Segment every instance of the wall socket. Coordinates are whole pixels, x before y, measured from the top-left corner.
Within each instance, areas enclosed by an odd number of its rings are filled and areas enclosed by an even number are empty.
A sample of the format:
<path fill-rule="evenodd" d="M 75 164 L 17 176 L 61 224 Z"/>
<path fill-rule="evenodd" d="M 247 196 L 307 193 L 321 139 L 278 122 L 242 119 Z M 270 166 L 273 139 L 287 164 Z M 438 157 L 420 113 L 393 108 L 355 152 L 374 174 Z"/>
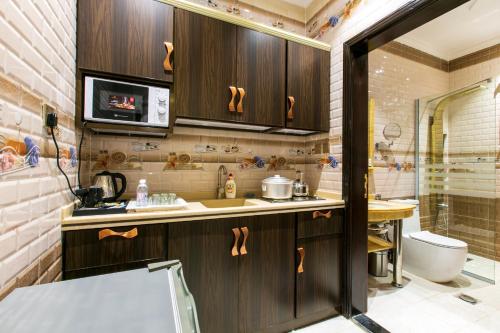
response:
<path fill-rule="evenodd" d="M 50 129 L 47 125 L 46 127 L 47 119 L 47 115 L 51 113 L 56 113 L 57 115 L 57 112 L 55 108 L 47 104 L 43 104 L 42 107 L 42 115 L 41 113 L 42 120 L 42 124 L 44 131 L 47 135 L 51 135 Z"/>

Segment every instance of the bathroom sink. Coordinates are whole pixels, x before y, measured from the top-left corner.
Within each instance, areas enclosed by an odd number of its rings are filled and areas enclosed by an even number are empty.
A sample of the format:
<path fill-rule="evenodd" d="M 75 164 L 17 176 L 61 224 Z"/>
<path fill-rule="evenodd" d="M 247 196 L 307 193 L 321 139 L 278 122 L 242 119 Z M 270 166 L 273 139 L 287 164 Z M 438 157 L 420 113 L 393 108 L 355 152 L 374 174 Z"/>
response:
<path fill-rule="evenodd" d="M 208 208 L 226 208 L 235 207 L 250 206 L 254 206 L 255 204 L 250 202 L 246 199 L 242 198 L 239 198 L 235 199 L 221 199 L 203 200 L 199 202 L 204 206 Z"/>
<path fill-rule="evenodd" d="M 397 220 L 413 216 L 413 210 L 415 207 L 414 205 L 398 203 L 390 202 L 379 200 L 368 201 L 368 222 L 373 223 L 385 221 L 390 220 Z"/>

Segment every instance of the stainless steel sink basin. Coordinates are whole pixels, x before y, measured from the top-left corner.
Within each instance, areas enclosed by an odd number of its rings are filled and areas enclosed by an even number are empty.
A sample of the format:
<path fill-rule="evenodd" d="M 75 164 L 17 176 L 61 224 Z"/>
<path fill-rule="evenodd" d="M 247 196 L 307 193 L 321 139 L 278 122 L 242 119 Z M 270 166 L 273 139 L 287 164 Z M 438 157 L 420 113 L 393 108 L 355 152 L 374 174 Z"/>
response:
<path fill-rule="evenodd" d="M 233 207 L 252 206 L 256 204 L 250 202 L 246 199 L 242 198 L 238 198 L 236 199 L 220 199 L 204 200 L 200 201 L 201 204 L 208 208 L 228 208 Z"/>

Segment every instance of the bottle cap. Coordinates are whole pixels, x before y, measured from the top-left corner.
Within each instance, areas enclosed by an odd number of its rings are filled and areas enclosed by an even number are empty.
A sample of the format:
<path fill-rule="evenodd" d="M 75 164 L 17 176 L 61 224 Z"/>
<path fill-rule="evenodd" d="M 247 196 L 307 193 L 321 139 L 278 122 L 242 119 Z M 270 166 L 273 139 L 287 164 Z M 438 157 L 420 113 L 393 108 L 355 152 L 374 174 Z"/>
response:
<path fill-rule="evenodd" d="M 145 184 L 146 183 L 146 179 L 140 179 L 139 183 L 141 184 Z"/>

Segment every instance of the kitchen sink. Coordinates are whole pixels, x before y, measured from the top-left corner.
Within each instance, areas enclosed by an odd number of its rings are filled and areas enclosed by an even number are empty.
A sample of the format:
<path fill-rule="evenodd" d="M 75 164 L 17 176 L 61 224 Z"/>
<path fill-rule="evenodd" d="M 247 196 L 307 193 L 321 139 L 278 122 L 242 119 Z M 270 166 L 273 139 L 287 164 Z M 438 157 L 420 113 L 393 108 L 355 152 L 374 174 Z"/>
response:
<path fill-rule="evenodd" d="M 250 206 L 254 206 L 255 204 L 250 202 L 247 200 L 243 198 L 239 198 L 235 199 L 220 199 L 204 200 L 200 201 L 201 204 L 208 208 L 226 208 L 235 207 Z"/>

